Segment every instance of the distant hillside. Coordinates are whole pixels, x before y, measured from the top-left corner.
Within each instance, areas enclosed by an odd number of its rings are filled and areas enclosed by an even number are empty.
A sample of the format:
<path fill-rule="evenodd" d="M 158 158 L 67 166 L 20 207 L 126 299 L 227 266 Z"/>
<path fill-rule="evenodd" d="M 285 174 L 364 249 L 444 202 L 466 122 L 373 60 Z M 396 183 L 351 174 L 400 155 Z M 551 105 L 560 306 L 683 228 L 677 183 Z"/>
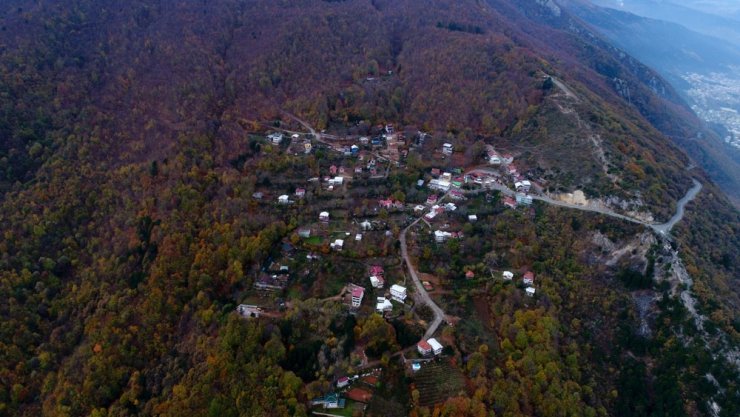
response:
<path fill-rule="evenodd" d="M 629 52 L 642 61 L 665 74 L 674 74 L 690 72 L 727 71 L 731 65 L 740 65 L 740 47 L 723 40 L 691 31 L 680 25 L 669 21 L 645 18 L 634 14 L 606 8 L 590 7 L 584 3 L 576 1 L 564 1 L 566 5 L 585 21 L 596 27 L 619 47 Z"/>
<path fill-rule="evenodd" d="M 561 2 L 571 12 L 590 25 L 620 48 L 656 69 L 674 85 L 683 88 L 689 88 L 682 77 L 687 73 L 732 72 L 732 66 L 740 65 L 740 49 L 735 45 L 693 32 L 679 25 L 657 20 L 649 19 L 612 9 L 593 6 L 588 2 L 577 0 L 566 0 Z M 740 204 L 737 197 L 740 193 L 740 153 L 735 148 L 725 145 L 716 134 L 693 116 L 686 120 L 675 119 L 673 123 L 664 126 L 662 130 L 676 141 L 698 163 L 706 169 L 736 204 Z"/>
<path fill-rule="evenodd" d="M 736 2 L 719 2 L 715 5 L 711 5 L 712 2 L 707 2 L 639 0 L 594 0 L 593 3 L 618 10 L 632 13 L 641 16 L 676 23 L 692 30 L 712 37 L 718 40 L 733 43 L 736 47 L 740 46 L 740 14 Z"/>

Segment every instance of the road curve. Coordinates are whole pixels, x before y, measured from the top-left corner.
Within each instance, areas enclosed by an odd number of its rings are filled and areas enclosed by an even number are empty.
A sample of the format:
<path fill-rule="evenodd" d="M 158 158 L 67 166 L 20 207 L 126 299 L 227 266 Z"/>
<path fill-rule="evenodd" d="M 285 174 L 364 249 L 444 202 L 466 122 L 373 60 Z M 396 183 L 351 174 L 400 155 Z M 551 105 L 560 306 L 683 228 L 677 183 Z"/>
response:
<path fill-rule="evenodd" d="M 668 222 L 659 224 L 649 222 L 615 212 L 606 208 L 572 204 L 550 198 L 546 196 L 530 195 L 533 200 L 538 200 L 551 205 L 598 213 L 615 218 L 643 225 L 649 227 L 661 235 L 667 235 L 671 230 L 683 217 L 685 213 L 685 207 L 687 203 L 693 200 L 702 188 L 702 184 L 695 179 L 692 179 L 694 186 L 688 190 L 684 197 L 678 201 L 676 212 Z M 488 184 L 488 189 L 501 191 L 504 195 L 513 196 L 516 193 L 507 186 L 498 183 Z M 482 168 L 478 167 L 467 172 L 466 174 L 477 172 L 482 173 L 491 173 L 494 171 L 489 168 Z"/>
<path fill-rule="evenodd" d="M 444 319 L 444 312 L 431 298 L 423 286 L 413 265 L 409 257 L 407 248 L 406 235 L 409 229 L 421 221 L 423 217 L 420 217 L 404 229 L 399 236 L 402 257 L 407 266 L 409 273 L 413 280 L 417 296 L 417 301 L 430 307 L 434 314 L 434 318 L 425 332 L 424 339 L 430 338 L 435 332 Z"/>
<path fill-rule="evenodd" d="M 650 226 L 657 232 L 664 235 L 670 233 L 671 229 L 682 219 L 685 213 L 685 207 L 688 202 L 692 201 L 701 190 L 703 185 L 695 179 L 692 179 L 694 185 L 677 204 L 677 210 L 673 217 L 666 223 Z"/>

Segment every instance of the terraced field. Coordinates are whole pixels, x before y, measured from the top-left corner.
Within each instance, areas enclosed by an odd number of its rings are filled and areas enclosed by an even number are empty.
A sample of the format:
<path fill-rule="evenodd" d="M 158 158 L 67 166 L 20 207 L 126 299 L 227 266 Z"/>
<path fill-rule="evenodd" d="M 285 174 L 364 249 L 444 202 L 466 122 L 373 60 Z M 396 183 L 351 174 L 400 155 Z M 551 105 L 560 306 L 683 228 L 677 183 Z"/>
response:
<path fill-rule="evenodd" d="M 422 369 L 418 371 L 414 377 L 414 383 L 415 389 L 419 391 L 419 406 L 432 406 L 444 402 L 447 398 L 458 395 L 464 391 L 464 377 L 461 371 L 447 361 L 435 361 L 422 366 Z"/>

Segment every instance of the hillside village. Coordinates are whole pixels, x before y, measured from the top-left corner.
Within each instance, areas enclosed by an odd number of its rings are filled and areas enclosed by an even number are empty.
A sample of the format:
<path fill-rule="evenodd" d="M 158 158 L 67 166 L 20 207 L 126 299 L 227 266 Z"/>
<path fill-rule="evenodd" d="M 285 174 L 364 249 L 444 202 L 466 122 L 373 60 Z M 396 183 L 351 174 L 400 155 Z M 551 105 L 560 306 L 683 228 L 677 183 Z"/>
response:
<path fill-rule="evenodd" d="M 320 308 L 351 315 L 350 323 L 371 322 L 382 328 L 387 322 L 396 335 L 378 345 L 374 340 L 358 336 L 358 327 L 354 327 L 353 354 L 314 372 L 325 382 L 310 403 L 317 415 L 357 415 L 372 407 L 372 396 L 384 382 L 391 384 L 387 368 L 392 365 L 416 386 L 417 404 L 433 405 L 439 395 L 434 384 L 423 385 L 423 376 L 455 373 L 456 343 L 448 330 L 461 321 L 451 310 L 436 319 L 434 309 L 443 310 L 436 304 L 449 305 L 448 296 L 462 288 L 490 285 L 513 286 L 523 297 L 522 308 L 537 307 L 539 279 L 526 259 L 509 266 L 485 259 L 481 252 L 477 261 L 469 263 L 434 261 L 436 253 L 466 251 L 476 257 L 474 248 L 487 220 L 511 210 L 526 218 L 534 216 L 533 199 L 545 199 L 546 180 L 530 176 L 531 167 L 520 165 L 513 153 L 486 143 L 477 147 L 475 154 L 455 147 L 453 137 L 440 140 L 425 132 L 399 132 L 391 124 L 374 128 L 371 135 L 341 136 L 312 132 L 299 132 L 294 125 L 251 138 L 256 143 L 288 157 L 313 159 L 315 176 L 297 179 L 274 178 L 264 182 L 252 195 L 253 203 L 282 213 L 287 219 L 299 213 L 304 222 L 294 223 L 294 231 L 276 248 L 267 264 L 255 266 L 253 287 L 244 294 L 236 312 L 246 319 L 280 318 L 296 312 L 302 300 L 315 297 Z M 396 191 L 384 193 L 390 180 L 400 184 Z M 301 355 L 316 355 L 312 350 Z"/>
<path fill-rule="evenodd" d="M 738 417 L 740 409 L 740 213 L 728 199 L 735 184 L 731 158 L 666 80 L 602 36 L 558 1 L 530 0 L 214 0 L 206 1 L 14 0 L 3 3 L 0 63 L 3 103 L 0 120 L 0 312 L 0 417 L 180 417 L 184 416 L 521 417 Z M 706 100 L 727 99 L 727 80 L 699 91 Z M 725 122 L 734 113 L 720 109 Z"/>

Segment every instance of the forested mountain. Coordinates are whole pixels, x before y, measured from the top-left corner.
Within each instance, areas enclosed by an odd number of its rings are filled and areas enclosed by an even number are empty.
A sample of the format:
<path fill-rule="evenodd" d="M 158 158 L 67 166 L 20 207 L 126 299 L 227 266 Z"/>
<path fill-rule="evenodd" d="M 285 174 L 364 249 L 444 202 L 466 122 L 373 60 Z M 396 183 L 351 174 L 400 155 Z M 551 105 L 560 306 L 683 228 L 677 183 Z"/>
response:
<path fill-rule="evenodd" d="M 687 81 L 687 77 L 696 74 L 702 74 L 709 77 L 735 73 L 735 69 L 740 63 L 740 47 L 725 40 L 694 32 L 674 23 L 646 18 L 615 9 L 598 7 L 582 0 L 564 0 L 562 4 L 622 49 L 659 71 L 674 86 L 680 89 L 687 100 L 691 100 L 690 91 L 703 88 Z M 738 205 L 737 197 L 740 193 L 740 154 L 737 147 L 723 143 L 718 134 L 707 128 L 703 128 L 695 122 L 694 135 L 667 130 L 663 131 L 678 143 L 700 164 Z M 735 94 L 731 89 L 726 96 L 717 92 L 717 103 L 704 103 L 701 107 L 704 112 L 718 111 L 725 107 L 735 107 L 732 100 L 726 101 Z M 735 123 L 730 121 L 725 128 L 734 130 Z M 700 96 L 709 92 L 700 91 Z"/>
<path fill-rule="evenodd" d="M 738 384 L 740 215 L 702 167 L 667 136 L 693 138 L 702 126 L 678 94 L 653 71 L 608 43 L 551 0 L 212 0 L 208 1 L 6 0 L 0 6 L 0 298 L 0 416 L 308 416 L 313 401 L 335 391 L 340 376 L 378 371 L 380 382 L 353 379 L 350 415 L 653 416 L 738 415 Z M 469 174 L 484 164 L 487 146 L 512 154 L 520 174 L 534 182 L 541 199 L 517 211 L 504 208 L 509 197 L 500 189 L 477 189 Z M 414 374 L 410 367 L 416 344 L 435 320 L 411 277 L 414 266 L 437 287 L 430 295 L 445 311 L 443 328 L 433 334 L 446 345 L 443 354 Z M 434 193 L 416 184 L 429 182 L 435 168 L 465 176 L 458 208 L 433 220 L 411 220 Z M 405 284 L 413 295 L 384 316 L 373 313 L 377 292 L 370 294 L 367 266 L 384 264 L 388 283 Z M 655 233 L 673 214 L 695 179 L 704 185 L 675 228 Z M 568 194 L 582 194 L 598 209 L 586 211 L 544 203 Z M 359 309 L 349 308 L 340 300 L 351 282 L 368 288 Z M 288 284 L 276 293 L 256 290 L 273 276 L 287 276 Z M 529 270 L 537 274 L 536 296 L 526 296 L 520 278 Z M 235 311 L 239 304 L 262 306 L 262 318 L 244 318 Z M 456 228 L 456 241 L 436 242 L 429 231 Z M 515 271 L 517 284 L 501 281 L 503 270 Z M 492 174 L 500 184 L 517 170 Z M 444 142 L 455 146 L 449 155 L 438 152 Z M 278 131 L 285 133 L 283 142 L 266 135 Z M 356 393 L 373 391 L 372 401 Z M 357 156 L 349 143 L 362 145 Z"/>

